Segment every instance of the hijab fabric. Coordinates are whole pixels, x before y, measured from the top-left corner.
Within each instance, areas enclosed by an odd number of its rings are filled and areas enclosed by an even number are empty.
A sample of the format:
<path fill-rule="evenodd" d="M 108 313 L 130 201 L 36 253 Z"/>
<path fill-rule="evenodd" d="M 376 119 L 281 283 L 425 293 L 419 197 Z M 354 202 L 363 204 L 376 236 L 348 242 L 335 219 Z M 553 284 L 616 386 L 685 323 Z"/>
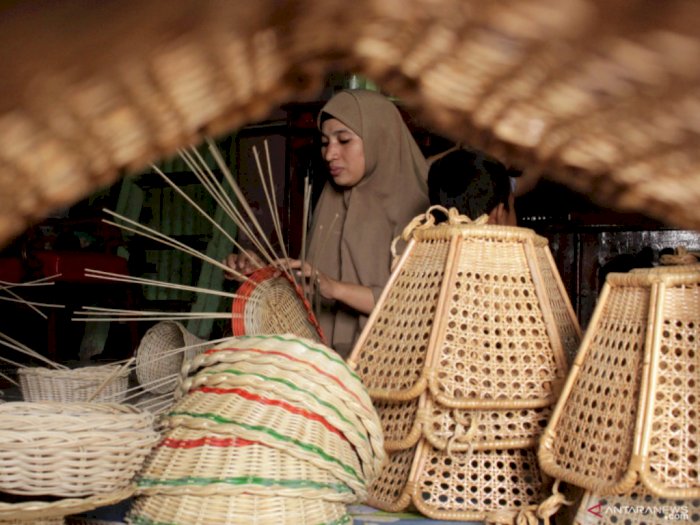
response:
<path fill-rule="evenodd" d="M 314 212 L 308 256 L 320 271 L 337 280 L 367 286 L 372 289 L 376 302 L 391 273 L 391 242 L 412 218 L 426 210 L 429 205 L 427 185 L 427 163 L 395 105 L 380 93 L 362 90 L 340 91 L 322 109 L 317 123 L 320 129 L 323 117 L 332 117 L 342 122 L 363 139 L 365 160 L 365 174 L 358 184 L 350 188 L 337 187 L 330 181 L 326 182 Z M 348 354 L 366 321 L 366 317 L 340 304 L 325 304 L 319 320 L 329 344 L 345 358 Z"/>

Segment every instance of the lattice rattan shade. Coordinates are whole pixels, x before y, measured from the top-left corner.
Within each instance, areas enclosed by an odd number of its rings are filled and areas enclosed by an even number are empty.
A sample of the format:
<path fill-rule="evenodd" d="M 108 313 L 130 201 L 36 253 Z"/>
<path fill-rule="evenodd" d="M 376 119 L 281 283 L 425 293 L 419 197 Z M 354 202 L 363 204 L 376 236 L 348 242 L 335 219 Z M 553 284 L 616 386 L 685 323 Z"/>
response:
<path fill-rule="evenodd" d="M 700 405 L 700 385 L 697 374 L 699 361 L 698 344 L 700 325 L 700 265 L 680 267 L 662 267 L 646 270 L 635 270 L 627 274 L 609 274 L 593 317 L 565 388 L 543 437 L 539 452 L 542 467 L 548 474 L 572 483 L 601 496 L 626 493 L 638 484 L 654 496 L 670 498 L 700 498 L 700 428 L 698 416 Z"/>
<path fill-rule="evenodd" d="M 450 210 L 447 222 L 436 226 L 429 210 L 424 217 L 417 217 L 403 234 L 410 241 L 348 361 L 365 382 L 381 420 L 389 462 L 369 491 L 370 503 L 390 512 L 413 506 L 431 518 L 513 522 L 519 513 L 540 517 L 554 511 L 547 497 L 549 487 L 537 464 L 536 448 L 568 370 L 566 355 L 572 355 L 579 341 L 580 329 L 545 241 L 527 229 L 483 225 L 483 219 L 474 223 Z"/>

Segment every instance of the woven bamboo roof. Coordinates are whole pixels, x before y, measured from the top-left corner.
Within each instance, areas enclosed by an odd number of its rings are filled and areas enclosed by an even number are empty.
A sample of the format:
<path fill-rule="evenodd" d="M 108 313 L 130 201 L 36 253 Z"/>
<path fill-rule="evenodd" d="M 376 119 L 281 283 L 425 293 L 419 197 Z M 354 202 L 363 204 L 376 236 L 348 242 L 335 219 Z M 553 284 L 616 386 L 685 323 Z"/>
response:
<path fill-rule="evenodd" d="M 23 1 L 0 7 L 0 242 L 4 243 L 55 208 L 68 205 L 117 180 L 125 170 L 139 168 L 207 135 L 226 133 L 265 116 L 278 103 L 316 98 L 328 71 L 346 69 L 367 76 L 385 90 L 399 96 L 409 109 L 441 134 L 477 146 L 522 169 L 534 169 L 585 194 L 601 205 L 641 212 L 675 226 L 696 229 L 700 226 L 700 3 L 693 0 L 399 0 L 285 0 L 105 0 Z"/>

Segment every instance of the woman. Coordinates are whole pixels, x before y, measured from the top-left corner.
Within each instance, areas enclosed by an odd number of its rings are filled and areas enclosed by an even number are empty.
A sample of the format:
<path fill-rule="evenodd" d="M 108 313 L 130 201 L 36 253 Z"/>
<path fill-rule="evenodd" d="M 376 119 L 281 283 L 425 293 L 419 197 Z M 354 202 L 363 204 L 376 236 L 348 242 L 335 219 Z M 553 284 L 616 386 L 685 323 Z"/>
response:
<path fill-rule="evenodd" d="M 396 107 L 382 95 L 371 91 L 354 90 L 339 92 L 322 108 L 317 123 L 322 135 L 322 154 L 329 167 L 330 178 L 325 185 L 315 209 L 311 229 L 307 263 L 292 261 L 292 268 L 301 269 L 306 276 L 316 276 L 323 301 L 319 321 L 329 344 L 344 357 L 349 354 L 390 275 L 391 257 L 391 242 L 414 216 L 424 213 L 429 204 L 427 186 L 427 164 Z M 245 272 L 251 268 L 246 258 L 229 259 L 229 265 Z"/>

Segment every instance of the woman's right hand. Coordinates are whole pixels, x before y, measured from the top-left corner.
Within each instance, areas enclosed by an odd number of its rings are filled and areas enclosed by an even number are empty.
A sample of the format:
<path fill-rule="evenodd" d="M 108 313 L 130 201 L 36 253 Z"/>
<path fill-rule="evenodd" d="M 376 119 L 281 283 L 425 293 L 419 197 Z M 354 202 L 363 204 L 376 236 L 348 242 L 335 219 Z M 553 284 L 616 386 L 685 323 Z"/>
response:
<path fill-rule="evenodd" d="M 253 252 L 246 251 L 239 253 L 231 253 L 224 259 L 223 263 L 234 271 L 230 272 L 224 272 L 224 278 L 231 280 L 242 280 L 240 276 L 246 276 L 261 268 L 263 264 L 259 257 Z"/>

